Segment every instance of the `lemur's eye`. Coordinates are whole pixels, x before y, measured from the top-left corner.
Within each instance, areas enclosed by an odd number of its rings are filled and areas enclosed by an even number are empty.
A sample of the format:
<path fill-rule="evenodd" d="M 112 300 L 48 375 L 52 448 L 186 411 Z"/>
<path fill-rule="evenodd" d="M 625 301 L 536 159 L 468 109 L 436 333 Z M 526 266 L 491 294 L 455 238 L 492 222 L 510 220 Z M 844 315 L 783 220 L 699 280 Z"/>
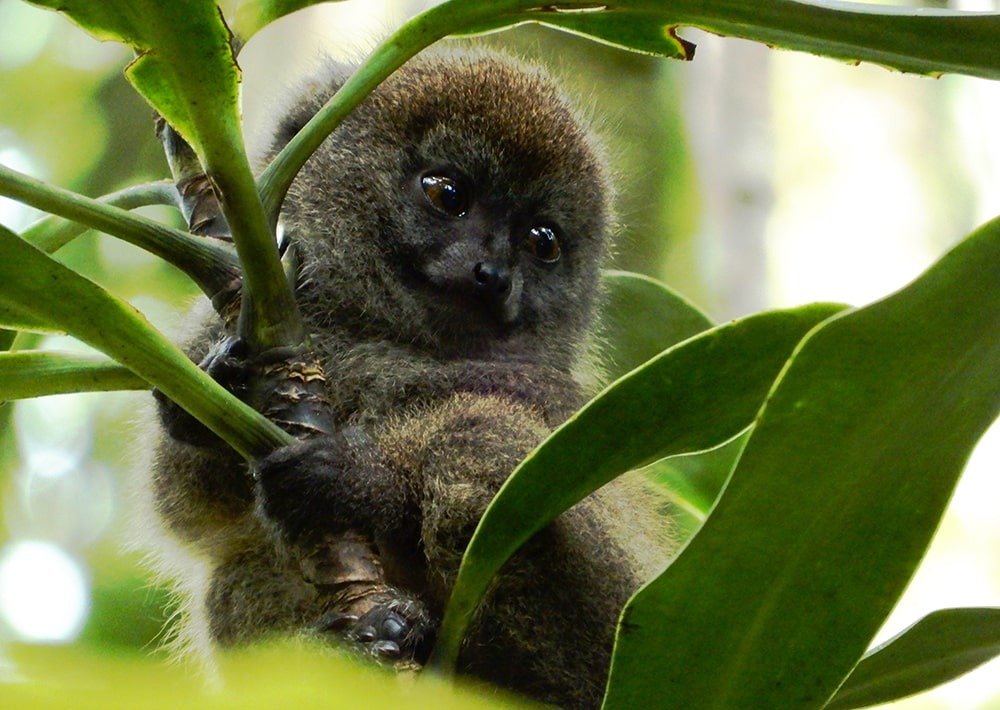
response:
<path fill-rule="evenodd" d="M 536 258 L 545 263 L 550 264 L 555 263 L 560 258 L 561 250 L 559 241 L 558 228 L 553 225 L 536 225 L 529 230 L 523 244 L 524 248 Z"/>
<path fill-rule="evenodd" d="M 453 217 L 462 217 L 467 213 L 471 200 L 471 191 L 460 181 L 444 175 L 429 174 L 421 177 L 421 186 L 428 201 L 436 210 Z"/>

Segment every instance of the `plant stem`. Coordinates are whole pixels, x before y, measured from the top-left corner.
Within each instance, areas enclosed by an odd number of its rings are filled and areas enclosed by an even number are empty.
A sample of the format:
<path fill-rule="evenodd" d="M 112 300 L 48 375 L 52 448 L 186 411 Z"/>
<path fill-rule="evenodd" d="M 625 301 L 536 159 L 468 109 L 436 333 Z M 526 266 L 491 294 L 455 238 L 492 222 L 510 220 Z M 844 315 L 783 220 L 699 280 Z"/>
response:
<path fill-rule="evenodd" d="M 191 277 L 207 295 L 211 295 L 225 286 L 240 274 L 231 248 L 201 239 L 120 208 L 51 185 L 0 165 L 0 193 L 47 212 L 61 216 L 122 239 L 153 253 L 181 269 Z M 47 237 L 39 226 L 34 234 L 37 240 L 48 246 L 59 243 L 58 237 Z"/>

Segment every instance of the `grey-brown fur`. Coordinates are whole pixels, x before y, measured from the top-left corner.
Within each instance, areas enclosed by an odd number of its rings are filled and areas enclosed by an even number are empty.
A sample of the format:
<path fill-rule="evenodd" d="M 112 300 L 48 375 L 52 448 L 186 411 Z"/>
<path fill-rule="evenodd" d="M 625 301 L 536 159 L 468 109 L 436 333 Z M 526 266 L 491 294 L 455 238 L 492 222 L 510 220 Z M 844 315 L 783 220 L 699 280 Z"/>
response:
<path fill-rule="evenodd" d="M 262 464 L 261 482 L 255 483 L 242 460 L 220 446 L 186 444 L 164 435 L 158 445 L 151 483 L 156 509 L 168 534 L 160 545 L 185 549 L 186 559 L 169 570 L 187 594 L 188 637 L 197 639 L 204 623 L 213 642 L 226 646 L 274 633 L 295 633 L 312 627 L 324 613 L 323 591 L 304 578 L 296 555 L 328 532 L 359 530 L 376 538 L 391 583 L 409 591 L 439 619 L 465 546 L 487 503 L 517 463 L 589 396 L 586 346 L 609 231 L 611 190 L 599 148 L 549 80 L 538 72 L 492 54 L 435 52 L 409 62 L 356 110 L 307 164 L 289 193 L 281 215 L 287 236 L 300 251 L 303 267 L 298 299 L 329 378 L 329 395 L 342 436 L 284 450 Z M 663 559 L 663 520 L 644 486 L 623 482 L 606 488 L 578 505 L 533 539 L 506 569 L 476 624 L 459 663 L 464 672 L 568 708 L 599 706 L 616 620 L 624 601 Z M 421 192 L 419 177 L 431 170 L 457 170 L 474 184 L 474 208 L 461 218 L 435 213 Z M 476 296 L 469 262 L 490 257 L 511 267 L 510 295 L 494 308 Z M 316 110 L 344 76 L 336 70 L 312 83 L 283 121 L 274 140 L 280 147 Z M 560 225 L 562 255 L 553 266 L 542 265 L 518 245 L 525 226 L 540 219 Z M 211 327 L 189 344 L 193 359 L 203 358 L 219 331 Z"/>

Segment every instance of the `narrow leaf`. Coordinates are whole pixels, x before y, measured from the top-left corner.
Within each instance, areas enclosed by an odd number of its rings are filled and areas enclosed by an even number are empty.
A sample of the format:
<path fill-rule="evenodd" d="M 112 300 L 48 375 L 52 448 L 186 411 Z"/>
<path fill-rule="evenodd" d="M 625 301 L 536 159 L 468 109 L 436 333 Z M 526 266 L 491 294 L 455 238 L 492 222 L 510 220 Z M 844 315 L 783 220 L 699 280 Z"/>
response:
<path fill-rule="evenodd" d="M 599 6 L 579 8 L 575 10 L 551 5 L 544 8 L 536 7 L 491 16 L 487 20 L 467 27 L 461 34 L 478 34 L 492 32 L 527 23 L 536 23 L 587 37 L 608 45 L 640 53 L 685 60 L 693 58 L 695 46 L 677 37 L 674 27 L 667 27 L 663 12 L 658 13 Z"/>
<path fill-rule="evenodd" d="M 798 341 L 815 325 L 841 310 L 842 306 L 816 305 L 794 310 L 770 312 L 721 326 L 680 344 L 614 383 L 549 437 L 511 475 L 483 517 L 465 555 L 439 636 L 435 661 L 437 668 L 450 671 L 466 626 L 494 574 L 522 543 L 563 511 L 620 474 L 669 455 L 706 449 L 738 434 L 752 421 L 772 384 Z"/>
<path fill-rule="evenodd" d="M 0 328 L 4 328 L 10 331 L 24 331 L 36 333 L 59 333 L 63 332 L 56 326 L 18 307 L 17 303 L 0 301 Z"/>
<path fill-rule="evenodd" d="M 929 689 L 954 679 L 995 658 L 1000 655 L 1000 608 L 962 608 L 935 611 L 867 655 L 854 670 L 826 708 L 830 710 L 846 710 L 891 702 Z"/>
<path fill-rule="evenodd" d="M 768 399 L 733 476 L 706 523 L 668 570 L 634 597 L 622 618 L 605 708 L 821 708 L 858 661 L 907 584 L 926 549 L 971 449 L 1000 411 L 1000 278 L 1000 219 L 982 227 L 907 288 L 871 306 L 830 319 L 806 338 Z"/>
<path fill-rule="evenodd" d="M 195 365 L 174 345 L 155 329 L 134 308 L 110 295 L 97 285 L 52 259 L 8 230 L 0 227 L 0 306 L 26 313 L 38 320 L 59 328 L 109 355 L 170 397 L 245 456 L 264 454 L 292 440 L 282 430 L 231 394 Z"/>
<path fill-rule="evenodd" d="M 461 3 L 471 11 L 462 28 L 451 32 L 484 32 L 526 22 L 542 23 L 590 36 L 600 41 L 636 51 L 686 59 L 693 57 L 694 47 L 677 36 L 677 27 L 690 26 L 718 34 L 764 42 L 771 46 L 803 51 L 853 62 L 866 61 L 908 72 L 932 75 L 953 72 L 988 78 L 1000 78 L 1000 58 L 995 49 L 1000 26 L 1000 14 L 921 8 L 914 9 L 834 1 L 769 0 L 765 2 L 743 3 L 722 0 L 619 0 L 613 4 L 512 2 L 470 3 L 465 0 L 453 0 L 438 7 L 457 13 Z M 471 14 L 477 7 L 489 11 Z"/>
<path fill-rule="evenodd" d="M 68 353 L 32 351 L 0 353 L 0 402 L 11 400 L 74 392 L 149 389 L 149 384 L 130 370 L 106 358 Z"/>
<path fill-rule="evenodd" d="M 618 9 L 609 9 L 602 12 L 560 12 L 549 13 L 542 24 L 588 37 L 609 45 L 635 52 L 683 60 L 694 59 L 695 45 L 676 36 L 676 27 L 664 24 L 662 14 L 638 11 L 629 12 Z"/>

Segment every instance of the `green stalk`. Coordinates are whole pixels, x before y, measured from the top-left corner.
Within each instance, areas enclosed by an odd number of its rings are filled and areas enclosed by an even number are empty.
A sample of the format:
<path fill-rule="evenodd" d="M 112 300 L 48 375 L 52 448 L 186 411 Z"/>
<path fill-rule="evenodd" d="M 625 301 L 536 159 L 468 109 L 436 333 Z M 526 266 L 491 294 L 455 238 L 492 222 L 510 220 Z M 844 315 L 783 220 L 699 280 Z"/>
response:
<path fill-rule="evenodd" d="M 144 317 L 128 304 L 113 297 L 101 287 L 53 259 L 8 230 L 0 228 L 0 307 L 7 307 L 64 331 L 108 355 L 157 388 L 195 417 L 247 459 L 260 456 L 293 441 L 291 436 L 229 392 L 198 367 L 176 346 L 149 324 Z"/>
<path fill-rule="evenodd" d="M 129 369 L 104 357 L 47 351 L 25 351 L 9 353 L 0 353 L 0 403 L 5 401 L 58 394 L 94 391 L 141 390 L 150 388 L 148 383 Z"/>
<path fill-rule="evenodd" d="M 150 183 L 130 186 L 119 191 L 97 198 L 97 202 L 122 209 L 129 210 L 144 206 L 153 205 L 177 206 L 177 192 L 169 180 Z M 37 221 L 20 234 L 22 238 L 48 253 L 53 253 L 89 229 L 89 225 L 51 215 Z"/>
<path fill-rule="evenodd" d="M 0 193 L 47 212 L 58 215 L 119 238 L 147 250 L 180 268 L 192 278 L 206 294 L 212 295 L 238 277 L 239 271 L 232 251 L 223 245 L 209 242 L 120 208 L 48 184 L 0 165 Z M 35 234 L 46 247 L 58 242 L 41 237 L 40 230 Z"/>

